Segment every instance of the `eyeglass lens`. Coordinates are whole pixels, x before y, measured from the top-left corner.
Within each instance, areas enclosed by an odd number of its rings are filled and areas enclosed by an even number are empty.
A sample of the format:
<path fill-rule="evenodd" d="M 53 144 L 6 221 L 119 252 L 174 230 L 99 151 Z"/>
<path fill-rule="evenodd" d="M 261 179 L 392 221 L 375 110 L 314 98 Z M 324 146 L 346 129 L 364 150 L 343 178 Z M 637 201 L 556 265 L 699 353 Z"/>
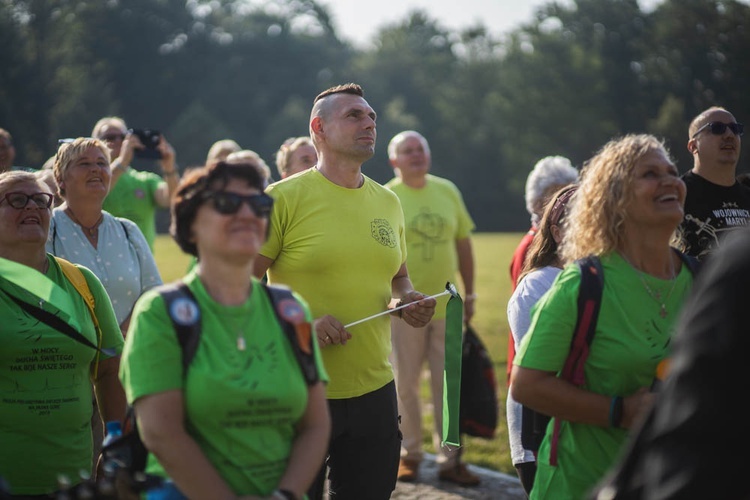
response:
<path fill-rule="evenodd" d="M 246 196 L 228 192 L 215 192 L 212 197 L 214 208 L 220 213 L 226 215 L 231 215 L 238 212 L 243 202 L 247 203 L 256 217 L 269 217 L 273 203 L 273 199 L 269 196 L 265 194 L 251 195 Z"/>
<path fill-rule="evenodd" d="M 30 195 L 20 192 L 13 192 L 11 193 L 7 193 L 4 198 L 12 208 L 19 209 L 25 208 L 30 200 L 36 205 L 36 208 L 48 208 L 52 205 L 53 197 L 50 193 L 35 193 Z"/>
<path fill-rule="evenodd" d="M 740 123 L 726 123 L 718 121 L 713 121 L 715 122 L 710 122 L 703 126 L 696 134 L 707 127 L 713 135 L 723 135 L 728 127 L 736 136 L 742 136 L 744 133 L 744 125 Z"/>

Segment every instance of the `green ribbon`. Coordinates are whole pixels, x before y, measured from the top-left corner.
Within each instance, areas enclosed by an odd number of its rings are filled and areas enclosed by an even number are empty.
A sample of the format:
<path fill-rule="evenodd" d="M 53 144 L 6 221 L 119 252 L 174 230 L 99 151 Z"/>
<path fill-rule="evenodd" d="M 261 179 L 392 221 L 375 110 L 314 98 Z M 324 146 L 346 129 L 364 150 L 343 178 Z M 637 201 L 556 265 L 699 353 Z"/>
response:
<path fill-rule="evenodd" d="M 0 257 L 0 276 L 9 282 L 25 290 L 35 297 L 36 301 L 44 301 L 52 305 L 60 311 L 60 318 L 64 320 L 76 330 L 80 331 L 81 327 L 76 315 L 74 306 L 70 296 L 64 289 L 35 269 Z"/>
<path fill-rule="evenodd" d="M 445 337 L 445 348 L 443 396 L 443 437 L 442 446 L 460 447 L 459 417 L 460 413 L 460 396 L 462 361 L 463 313 L 463 301 L 457 293 L 451 295 L 446 306 Z"/>

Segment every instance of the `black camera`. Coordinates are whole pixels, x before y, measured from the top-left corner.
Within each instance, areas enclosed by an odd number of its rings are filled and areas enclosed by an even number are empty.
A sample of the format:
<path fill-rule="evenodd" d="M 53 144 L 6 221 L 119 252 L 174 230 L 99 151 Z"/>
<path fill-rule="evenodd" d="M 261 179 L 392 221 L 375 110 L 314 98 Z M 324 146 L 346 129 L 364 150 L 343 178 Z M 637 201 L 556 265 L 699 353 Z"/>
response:
<path fill-rule="evenodd" d="M 144 147 L 143 149 L 135 149 L 134 153 L 136 157 L 140 158 L 157 159 L 161 159 L 161 154 L 157 148 L 159 144 L 161 136 L 160 131 L 149 129 L 130 129 L 129 133 L 137 136 Z"/>

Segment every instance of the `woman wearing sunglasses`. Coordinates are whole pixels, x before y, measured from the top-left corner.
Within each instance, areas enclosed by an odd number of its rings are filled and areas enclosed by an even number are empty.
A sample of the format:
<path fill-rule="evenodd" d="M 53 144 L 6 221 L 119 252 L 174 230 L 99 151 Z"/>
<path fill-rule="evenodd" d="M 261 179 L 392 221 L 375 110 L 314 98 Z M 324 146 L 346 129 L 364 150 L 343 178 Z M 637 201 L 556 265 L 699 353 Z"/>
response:
<path fill-rule="evenodd" d="M 94 312 L 100 329 L 97 333 L 92 316 L 82 296 L 64 274 L 59 261 L 45 251 L 53 197 L 47 186 L 32 173 L 15 171 L 0 174 L 0 311 L 2 339 L 0 354 L 0 475 L 9 486 L 11 495 L 47 495 L 58 489 L 58 474 L 67 476 L 74 486 L 81 481 L 79 471 L 90 471 L 93 457 L 90 421 L 92 413 L 91 387 L 93 383 L 102 421 L 122 420 L 125 408 L 125 397 L 118 379 L 119 357 L 123 342 L 111 304 L 101 283 L 88 269 L 77 266 L 95 301 Z M 69 330 L 54 322 L 54 318 L 62 319 Z M 97 352 L 97 344 L 105 352 Z"/>
<path fill-rule="evenodd" d="M 254 165 L 219 162 L 188 171 L 183 178 L 172 201 L 170 233 L 183 250 L 199 259 L 199 264 L 182 279 L 194 297 L 202 328 L 199 345 L 187 371 L 183 376 L 182 355 L 174 327 L 175 307 L 168 311 L 159 290 L 149 291 L 138 301 L 127 337 L 120 376 L 130 403 L 134 405 L 142 438 L 150 453 L 145 472 L 172 479 L 172 493 L 189 498 L 256 498 L 301 499 L 322 465 L 330 430 L 324 383 L 328 379 L 321 362 L 317 342 L 309 342 L 319 377 L 317 382 L 307 383 L 270 301 L 259 280 L 253 278 L 253 262 L 266 238 L 273 199 L 263 193 L 264 179 Z M 309 328 L 312 318 L 306 303 L 298 297 L 290 305 Z"/>

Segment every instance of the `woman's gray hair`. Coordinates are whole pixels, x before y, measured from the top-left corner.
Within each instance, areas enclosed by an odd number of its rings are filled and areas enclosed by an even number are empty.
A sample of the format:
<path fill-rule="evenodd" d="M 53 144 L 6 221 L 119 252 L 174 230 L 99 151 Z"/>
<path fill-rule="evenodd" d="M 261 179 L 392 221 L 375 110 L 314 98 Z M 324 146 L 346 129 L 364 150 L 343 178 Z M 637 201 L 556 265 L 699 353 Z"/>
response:
<path fill-rule="evenodd" d="M 557 188 L 577 182 L 579 173 L 568 158 L 561 156 L 548 156 L 539 160 L 535 165 L 527 178 L 525 189 L 525 199 L 527 211 L 531 216 L 532 224 L 538 224 L 544 209 L 545 197 L 553 193 L 548 193 L 551 187 Z"/>

